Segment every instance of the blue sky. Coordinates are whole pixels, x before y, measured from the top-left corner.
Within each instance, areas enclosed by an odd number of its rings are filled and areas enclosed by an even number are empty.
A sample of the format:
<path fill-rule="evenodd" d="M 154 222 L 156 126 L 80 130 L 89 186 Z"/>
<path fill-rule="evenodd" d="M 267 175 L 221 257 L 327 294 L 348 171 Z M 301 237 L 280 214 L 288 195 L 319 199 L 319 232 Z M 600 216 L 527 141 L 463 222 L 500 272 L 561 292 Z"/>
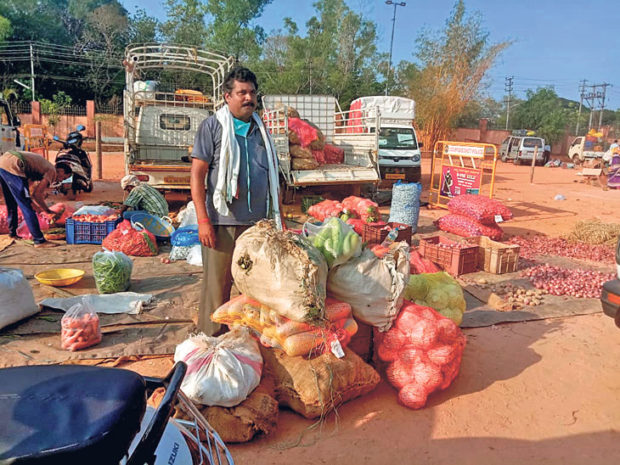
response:
<path fill-rule="evenodd" d="M 483 28 L 488 31 L 491 42 L 513 41 L 512 45 L 504 51 L 488 74 L 489 94 L 500 100 L 504 94 L 504 80 L 506 76 L 514 76 L 513 90 L 517 97 L 524 97 L 528 88 L 535 89 L 541 86 L 553 86 L 560 97 L 579 100 L 579 81 L 586 79 L 590 85 L 608 83 L 613 85 L 607 88 L 605 108 L 620 109 L 620 0 L 465 0 L 467 12 L 481 12 Z M 406 7 L 397 6 L 393 51 L 393 62 L 413 59 L 416 37 L 421 29 L 442 30 L 453 6 L 455 0 L 406 0 Z M 284 17 L 291 16 L 304 32 L 304 23 L 314 14 L 313 0 L 273 0 L 257 22 L 268 32 L 282 27 Z M 385 0 L 346 0 L 350 8 L 376 23 L 379 35 L 378 44 L 380 50 L 389 52 L 394 7 L 385 4 Z M 121 0 L 127 9 L 133 12 L 138 5 L 160 20 L 165 19 L 166 13 L 163 0 Z"/>

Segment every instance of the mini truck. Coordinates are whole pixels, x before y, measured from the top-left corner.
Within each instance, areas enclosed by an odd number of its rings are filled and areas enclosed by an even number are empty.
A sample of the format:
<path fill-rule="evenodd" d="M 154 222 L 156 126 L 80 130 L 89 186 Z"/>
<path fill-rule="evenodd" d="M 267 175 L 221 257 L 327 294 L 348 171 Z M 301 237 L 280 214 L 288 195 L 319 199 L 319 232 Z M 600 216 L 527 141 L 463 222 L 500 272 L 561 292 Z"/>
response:
<path fill-rule="evenodd" d="M 378 133 L 378 162 L 381 178 L 387 180 L 402 180 L 408 182 L 419 182 L 421 174 L 421 150 L 422 144 L 418 142 L 416 133 L 413 124 L 415 116 L 415 103 L 412 99 L 394 96 L 365 96 L 352 101 L 350 106 L 351 116 L 348 122 L 355 122 L 355 116 L 361 116 L 369 131 Z M 380 126 L 371 126 L 379 121 Z"/>
<path fill-rule="evenodd" d="M 21 148 L 19 128 L 18 128 L 21 124 L 18 116 L 12 112 L 12 110 L 8 102 L 2 98 L 0 98 L 0 154 L 10 150 L 20 150 Z"/>
<path fill-rule="evenodd" d="M 141 181 L 146 182 L 164 193 L 179 191 L 189 191 L 191 163 L 189 156 L 199 124 L 223 105 L 223 80 L 234 64 L 234 58 L 190 46 L 154 44 L 141 45 L 133 44 L 126 48 L 124 63 L 126 74 L 126 86 L 124 92 L 124 148 L 126 173 L 136 175 Z"/>
<path fill-rule="evenodd" d="M 355 127 L 360 130 L 356 132 L 349 131 L 350 113 L 342 111 L 335 97 L 324 95 L 265 95 L 262 99 L 264 109 L 263 118 L 272 135 L 278 158 L 285 202 L 291 200 L 296 189 L 309 186 L 320 186 L 351 185 L 358 187 L 371 184 L 376 185 L 380 179 L 377 162 L 378 142 L 378 134 L 368 129 L 374 125 L 379 125 L 378 114 L 373 123 L 366 122 L 364 118 L 358 118 Z M 302 119 L 306 119 L 318 127 L 325 136 L 325 141 L 344 150 L 344 164 L 326 164 L 312 170 L 292 170 L 291 165 L 291 156 L 289 151 L 287 106 L 296 109 Z"/>

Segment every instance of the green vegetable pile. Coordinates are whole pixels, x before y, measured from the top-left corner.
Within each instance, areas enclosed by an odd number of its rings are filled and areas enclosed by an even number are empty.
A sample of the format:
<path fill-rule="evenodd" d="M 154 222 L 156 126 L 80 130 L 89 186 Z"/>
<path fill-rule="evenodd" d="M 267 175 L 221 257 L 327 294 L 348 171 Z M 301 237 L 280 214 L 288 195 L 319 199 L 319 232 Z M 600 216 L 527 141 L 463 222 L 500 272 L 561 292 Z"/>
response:
<path fill-rule="evenodd" d="M 123 292 L 129 288 L 133 264 L 132 260 L 128 256 L 121 252 L 113 252 L 106 251 L 96 253 L 93 257 L 92 263 L 93 267 L 93 273 L 97 289 L 100 294 L 106 294 L 119 292 Z"/>
<path fill-rule="evenodd" d="M 431 307 L 458 325 L 462 322 L 462 317 L 466 307 L 466 303 L 462 289 L 459 284 L 455 279 L 445 272 L 439 272 L 437 273 L 428 273 L 411 275 L 404 295 L 405 299 L 412 301 L 419 305 Z"/>
<path fill-rule="evenodd" d="M 312 239 L 313 245 L 322 253 L 326 260 L 329 267 L 344 263 L 352 257 L 361 254 L 361 237 L 339 218 L 333 217 L 321 226 L 317 233 Z"/>

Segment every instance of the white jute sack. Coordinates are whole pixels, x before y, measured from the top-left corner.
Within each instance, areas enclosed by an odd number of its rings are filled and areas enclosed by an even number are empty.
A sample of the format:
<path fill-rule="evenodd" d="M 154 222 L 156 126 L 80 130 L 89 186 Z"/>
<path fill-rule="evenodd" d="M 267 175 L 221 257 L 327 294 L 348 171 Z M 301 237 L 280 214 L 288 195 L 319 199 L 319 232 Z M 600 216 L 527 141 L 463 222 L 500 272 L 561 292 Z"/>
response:
<path fill-rule="evenodd" d="M 228 332 L 218 337 L 209 337 L 202 333 L 190 337 L 176 347 L 174 358 L 175 362 L 182 361 L 187 364 L 187 372 L 181 386 L 182 391 L 195 403 L 211 406 L 233 407 L 244 401 L 255 388 L 259 385 L 262 373 L 263 359 L 257 342 L 250 334 L 249 330 L 244 327 L 234 327 Z"/>
<path fill-rule="evenodd" d="M 24 276 L 22 271 L 18 269 L 0 267 L 0 329 L 35 314 L 39 312 L 39 308 L 35 303 L 32 289 Z"/>
<path fill-rule="evenodd" d="M 231 269 L 235 284 L 240 293 L 258 301 L 283 316 L 294 321 L 321 324 L 324 320 L 327 271 L 327 263 L 322 254 L 305 238 L 292 232 L 277 230 L 273 221 L 263 220 L 247 230 L 237 239 L 233 255 Z"/>
<path fill-rule="evenodd" d="M 355 319 L 362 322 L 376 327 L 381 331 L 387 331 L 398 314 L 402 305 L 404 293 L 409 280 L 409 248 L 406 242 L 400 242 L 392 245 L 388 253 L 380 260 L 370 249 L 365 249 L 360 257 L 352 258 L 347 262 L 331 269 L 328 276 L 327 289 L 330 296 L 350 304 Z"/>

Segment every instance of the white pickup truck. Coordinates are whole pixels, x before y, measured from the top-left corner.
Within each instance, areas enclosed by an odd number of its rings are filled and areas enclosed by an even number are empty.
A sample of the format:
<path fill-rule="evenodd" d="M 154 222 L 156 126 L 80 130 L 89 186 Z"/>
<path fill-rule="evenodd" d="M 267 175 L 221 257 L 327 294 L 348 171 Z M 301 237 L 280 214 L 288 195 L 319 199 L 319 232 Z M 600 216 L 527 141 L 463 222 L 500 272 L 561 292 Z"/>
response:
<path fill-rule="evenodd" d="M 574 139 L 569 148 L 568 155 L 571 161 L 583 161 L 587 159 L 598 158 L 602 158 L 605 153 L 605 150 L 593 150 L 594 147 L 604 147 L 602 142 L 596 144 L 586 141 L 586 136 L 581 136 Z M 587 146 L 592 145 L 592 148 Z"/>
<path fill-rule="evenodd" d="M 359 132 L 347 132 L 350 114 L 341 110 L 335 97 L 323 95 L 265 95 L 262 100 L 264 109 L 263 118 L 272 135 L 279 160 L 281 173 L 285 186 L 285 198 L 300 187 L 330 185 L 361 185 L 378 183 L 380 178 L 377 164 L 378 134 L 368 129 L 378 122 L 370 123 L 364 117 L 358 121 Z M 302 119 L 306 119 L 318 127 L 324 135 L 327 142 L 344 150 L 344 164 L 326 164 L 311 170 L 292 170 L 288 139 L 288 116 L 285 107 L 292 107 L 297 111 Z"/>
<path fill-rule="evenodd" d="M 201 122 L 224 104 L 222 85 L 226 75 L 234 65 L 234 58 L 191 46 L 155 44 L 139 45 L 128 45 L 125 53 L 126 87 L 124 91 L 125 170 L 163 192 L 185 191 L 190 189 L 190 175 L 191 165 L 188 155 L 198 128 Z"/>
<path fill-rule="evenodd" d="M 415 116 L 415 103 L 412 99 L 394 96 L 364 96 L 351 102 L 350 111 L 352 115 L 359 114 L 364 116 L 363 122 L 369 126 L 369 131 L 378 133 L 378 163 L 382 180 L 403 180 L 407 182 L 419 182 L 421 174 L 421 150 L 422 144 L 418 142 L 416 133 L 413 124 Z M 380 124 L 378 131 L 373 124 Z M 351 117 L 348 122 L 354 122 L 355 118 Z"/>

